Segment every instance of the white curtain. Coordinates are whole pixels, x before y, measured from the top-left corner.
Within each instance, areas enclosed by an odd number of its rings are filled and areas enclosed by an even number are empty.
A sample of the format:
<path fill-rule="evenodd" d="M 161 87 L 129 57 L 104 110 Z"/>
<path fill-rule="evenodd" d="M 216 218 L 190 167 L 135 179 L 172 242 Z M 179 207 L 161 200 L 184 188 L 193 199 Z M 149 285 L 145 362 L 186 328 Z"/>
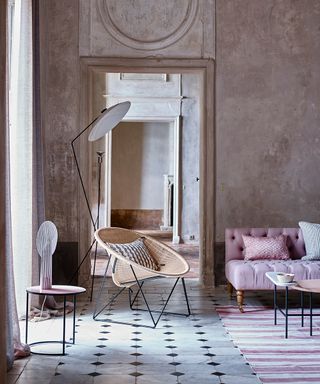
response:
<path fill-rule="evenodd" d="M 32 73 L 32 0 L 14 0 L 11 22 L 11 42 L 9 96 L 9 121 L 10 143 L 10 173 L 12 233 L 12 241 L 13 263 L 17 307 L 19 316 L 25 313 L 25 288 L 31 285 L 32 273 L 32 251 L 33 245 L 32 228 L 32 186 L 33 110 L 32 99 L 33 94 Z"/>

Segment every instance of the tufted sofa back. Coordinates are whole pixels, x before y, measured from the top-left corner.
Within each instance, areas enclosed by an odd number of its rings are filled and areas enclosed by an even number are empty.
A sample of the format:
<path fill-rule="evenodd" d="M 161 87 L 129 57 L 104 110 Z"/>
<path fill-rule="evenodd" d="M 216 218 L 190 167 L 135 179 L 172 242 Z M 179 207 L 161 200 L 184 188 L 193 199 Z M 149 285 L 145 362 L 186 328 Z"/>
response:
<path fill-rule="evenodd" d="M 231 260 L 236 259 L 240 260 L 244 258 L 243 252 L 244 246 L 242 235 L 249 235 L 257 237 L 271 237 L 278 236 L 282 234 L 287 235 L 287 244 L 289 251 L 291 259 L 298 259 L 305 255 L 305 248 L 303 236 L 300 228 L 227 228 L 225 232 L 225 242 L 226 248 L 225 261 L 226 263 Z"/>

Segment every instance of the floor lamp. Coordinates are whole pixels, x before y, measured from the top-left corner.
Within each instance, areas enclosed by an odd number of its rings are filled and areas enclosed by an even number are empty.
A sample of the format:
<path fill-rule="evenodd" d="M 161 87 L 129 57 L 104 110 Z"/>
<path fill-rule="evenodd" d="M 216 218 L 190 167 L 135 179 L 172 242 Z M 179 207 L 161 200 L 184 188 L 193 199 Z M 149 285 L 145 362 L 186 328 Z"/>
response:
<path fill-rule="evenodd" d="M 98 194 L 97 217 L 94 219 L 88 196 L 81 173 L 79 164 L 74 145 L 77 140 L 91 127 L 91 131 L 87 139 L 91 142 L 98 140 L 104 136 L 119 124 L 130 108 L 131 103 L 127 101 L 112 106 L 103 110 L 100 115 L 96 118 L 86 127 L 72 140 L 71 145 L 77 171 L 79 177 L 82 190 L 84 195 L 87 208 L 90 216 L 90 220 L 94 231 L 96 231 L 99 227 L 100 210 L 101 190 L 101 171 L 104 152 L 97 152 L 98 158 Z M 90 301 L 92 300 L 96 262 L 97 252 L 97 243 L 94 238 L 81 262 L 77 268 L 69 282 L 69 285 L 78 273 L 85 260 L 91 253 L 92 248 L 95 246 L 95 250 L 93 271 L 91 288 Z"/>

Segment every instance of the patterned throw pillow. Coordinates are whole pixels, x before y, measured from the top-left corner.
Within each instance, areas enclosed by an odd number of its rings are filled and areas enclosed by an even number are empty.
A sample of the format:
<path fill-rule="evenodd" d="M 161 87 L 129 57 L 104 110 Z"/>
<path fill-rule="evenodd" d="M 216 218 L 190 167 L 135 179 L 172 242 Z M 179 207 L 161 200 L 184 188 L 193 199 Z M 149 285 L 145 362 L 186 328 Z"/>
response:
<path fill-rule="evenodd" d="M 304 260 L 320 260 L 320 224 L 316 224 L 307 222 L 299 222 L 299 225 L 302 231 L 303 236 L 305 244 L 306 252 L 307 255 L 302 258 Z"/>
<path fill-rule="evenodd" d="M 281 235 L 274 237 L 259 237 L 247 236 L 243 235 L 243 241 L 245 246 L 244 253 L 244 260 L 275 259 L 286 260 L 290 258 L 288 249 L 286 243 L 287 238 L 285 235 Z"/>
<path fill-rule="evenodd" d="M 124 257 L 140 265 L 157 271 L 159 267 L 155 261 L 149 253 L 143 241 L 144 240 L 140 238 L 130 243 L 117 244 L 113 243 L 106 243 L 109 247 Z"/>

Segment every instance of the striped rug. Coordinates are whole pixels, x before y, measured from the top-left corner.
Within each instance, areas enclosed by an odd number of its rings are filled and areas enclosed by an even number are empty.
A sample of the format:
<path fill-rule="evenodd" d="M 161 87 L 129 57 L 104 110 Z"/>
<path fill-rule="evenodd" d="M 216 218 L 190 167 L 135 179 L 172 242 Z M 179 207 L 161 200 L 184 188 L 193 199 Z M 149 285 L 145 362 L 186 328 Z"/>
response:
<path fill-rule="evenodd" d="M 274 325 L 273 309 L 263 307 L 246 307 L 244 313 L 240 313 L 237 307 L 233 306 L 221 306 L 216 309 L 222 321 L 234 344 L 238 347 L 245 358 L 259 378 L 262 383 L 293 383 L 297 384 L 316 383 L 320 384 L 320 329 L 319 317 L 313 319 L 313 336 L 309 336 L 309 319 L 305 318 L 305 328 L 301 327 L 300 317 L 293 317 L 289 318 L 289 339 L 284 339 L 284 318 L 280 313 L 278 316 L 278 325 Z"/>

